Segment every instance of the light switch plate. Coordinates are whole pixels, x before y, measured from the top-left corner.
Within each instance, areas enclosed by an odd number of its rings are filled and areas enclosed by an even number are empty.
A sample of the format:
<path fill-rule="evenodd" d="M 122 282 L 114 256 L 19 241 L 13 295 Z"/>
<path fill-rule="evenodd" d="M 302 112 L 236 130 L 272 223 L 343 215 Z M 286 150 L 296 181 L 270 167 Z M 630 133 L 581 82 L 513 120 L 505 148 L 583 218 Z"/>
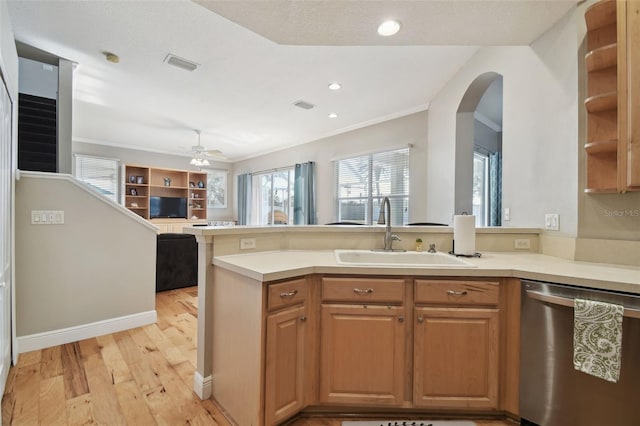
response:
<path fill-rule="evenodd" d="M 545 230 L 559 230 L 559 216 L 558 214 L 554 214 L 548 213 L 549 214 L 545 214 Z"/>
<path fill-rule="evenodd" d="M 64 224 L 64 211 L 53 211 L 49 210 L 45 211 L 41 210 L 32 210 L 31 213 L 31 224 L 38 225 L 57 225 Z"/>

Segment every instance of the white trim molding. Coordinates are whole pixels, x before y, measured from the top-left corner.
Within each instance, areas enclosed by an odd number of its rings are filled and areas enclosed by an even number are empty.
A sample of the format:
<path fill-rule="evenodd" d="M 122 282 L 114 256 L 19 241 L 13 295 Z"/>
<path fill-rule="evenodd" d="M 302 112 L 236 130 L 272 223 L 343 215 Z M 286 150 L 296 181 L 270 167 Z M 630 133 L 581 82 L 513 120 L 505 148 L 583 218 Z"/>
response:
<path fill-rule="evenodd" d="M 212 376 L 203 377 L 198 371 L 194 371 L 194 391 L 198 396 L 202 400 L 209 399 L 212 394 Z"/>
<path fill-rule="evenodd" d="M 134 314 L 95 322 L 67 328 L 17 337 L 18 354 L 73 342 L 98 336 L 117 332 L 150 324 L 157 322 L 157 314 L 155 310 Z"/>

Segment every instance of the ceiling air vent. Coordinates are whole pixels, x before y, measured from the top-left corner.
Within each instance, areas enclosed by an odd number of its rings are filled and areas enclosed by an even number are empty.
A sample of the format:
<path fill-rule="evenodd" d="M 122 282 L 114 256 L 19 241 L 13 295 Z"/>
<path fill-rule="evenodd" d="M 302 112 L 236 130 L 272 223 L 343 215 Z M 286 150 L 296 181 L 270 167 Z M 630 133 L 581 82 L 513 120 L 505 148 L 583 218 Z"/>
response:
<path fill-rule="evenodd" d="M 164 61 L 166 63 L 188 71 L 193 71 L 197 69 L 199 65 L 191 61 L 176 56 L 172 54 L 168 54 Z"/>
<path fill-rule="evenodd" d="M 293 103 L 293 105 L 303 109 L 309 110 L 315 107 L 315 105 L 305 101 L 300 100 L 298 101 Z"/>

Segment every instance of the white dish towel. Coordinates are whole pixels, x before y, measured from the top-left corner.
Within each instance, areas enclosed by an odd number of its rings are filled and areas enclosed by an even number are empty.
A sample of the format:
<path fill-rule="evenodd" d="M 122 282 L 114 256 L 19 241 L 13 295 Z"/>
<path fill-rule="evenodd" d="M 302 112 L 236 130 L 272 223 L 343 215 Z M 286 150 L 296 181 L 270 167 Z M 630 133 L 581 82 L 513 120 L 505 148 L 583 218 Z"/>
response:
<path fill-rule="evenodd" d="M 621 361 L 622 329 L 622 323 L 624 307 L 619 305 L 579 299 L 574 299 L 574 354 L 573 358 L 574 368 L 580 371 L 614 383 L 619 380 Z"/>

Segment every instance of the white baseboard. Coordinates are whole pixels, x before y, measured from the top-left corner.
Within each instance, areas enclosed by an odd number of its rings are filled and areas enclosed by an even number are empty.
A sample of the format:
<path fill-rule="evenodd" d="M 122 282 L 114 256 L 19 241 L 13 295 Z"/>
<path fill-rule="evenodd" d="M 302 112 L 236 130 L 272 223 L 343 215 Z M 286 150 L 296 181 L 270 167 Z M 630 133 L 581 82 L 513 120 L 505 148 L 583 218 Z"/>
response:
<path fill-rule="evenodd" d="M 77 326 L 24 336 L 18 336 L 17 339 L 18 352 L 21 353 L 64 344 L 108 334 L 155 323 L 157 320 L 157 314 L 155 310 L 144 312 L 86 324 Z"/>
<path fill-rule="evenodd" d="M 198 396 L 202 400 L 209 399 L 212 394 L 212 376 L 203 377 L 197 370 L 194 374 L 194 391 Z"/>

